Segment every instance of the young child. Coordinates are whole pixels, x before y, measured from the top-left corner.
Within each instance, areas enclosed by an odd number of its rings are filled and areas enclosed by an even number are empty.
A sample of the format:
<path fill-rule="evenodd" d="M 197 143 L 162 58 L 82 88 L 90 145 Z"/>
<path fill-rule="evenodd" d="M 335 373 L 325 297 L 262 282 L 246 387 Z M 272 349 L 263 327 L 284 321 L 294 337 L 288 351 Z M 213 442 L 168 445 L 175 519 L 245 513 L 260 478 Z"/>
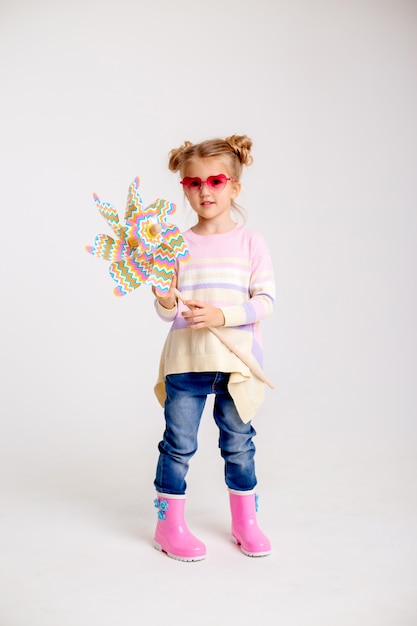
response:
<path fill-rule="evenodd" d="M 242 166 L 252 164 L 251 141 L 247 136 L 234 135 L 223 139 L 214 139 L 195 144 L 188 142 L 170 152 L 169 170 L 181 173 L 184 192 L 197 218 L 197 223 L 183 234 L 190 253 L 190 260 L 177 266 L 177 274 L 166 296 L 156 298 L 155 305 L 158 315 L 164 320 L 172 323 L 161 356 L 159 376 L 155 389 L 156 396 L 164 408 L 165 430 L 159 446 L 159 456 L 154 483 L 158 496 L 155 500 L 158 516 L 153 546 L 180 561 L 196 561 L 206 558 L 206 546 L 190 532 L 184 519 L 186 477 L 190 461 L 197 449 L 197 434 L 207 395 L 215 394 L 213 416 L 219 431 L 219 448 L 224 461 L 225 481 L 228 488 L 232 521 L 232 539 L 247 556 L 263 556 L 271 553 L 270 542 L 257 525 L 256 516 L 257 504 L 253 438 L 257 433 L 250 422 L 264 399 L 264 383 L 252 373 L 244 363 L 210 331 L 209 327 L 219 327 L 230 342 L 262 364 L 262 344 L 259 321 L 272 313 L 275 294 L 273 270 L 268 248 L 262 236 L 232 219 L 239 209 L 235 201 L 240 191 Z"/>

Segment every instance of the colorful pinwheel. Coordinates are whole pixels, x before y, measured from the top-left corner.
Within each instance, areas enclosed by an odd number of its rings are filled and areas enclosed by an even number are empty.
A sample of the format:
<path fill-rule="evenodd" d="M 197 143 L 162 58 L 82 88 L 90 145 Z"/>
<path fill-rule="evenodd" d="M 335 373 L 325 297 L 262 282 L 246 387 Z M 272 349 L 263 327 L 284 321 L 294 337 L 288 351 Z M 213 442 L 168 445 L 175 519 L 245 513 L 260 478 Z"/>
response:
<path fill-rule="evenodd" d="M 122 296 L 134 290 L 144 283 L 154 286 L 158 295 L 162 295 L 169 290 L 177 260 L 186 261 L 189 257 L 189 253 L 178 227 L 165 221 L 167 217 L 176 211 L 176 205 L 160 198 L 145 209 L 138 191 L 140 180 L 137 176 L 129 187 L 124 226 L 120 223 L 118 213 L 112 204 L 100 201 L 97 195 L 93 194 L 94 200 L 101 214 L 115 233 L 116 239 L 104 234 L 100 234 L 96 236 L 93 246 L 85 246 L 88 253 L 111 262 L 109 271 L 117 286 L 114 290 L 115 296 Z"/>

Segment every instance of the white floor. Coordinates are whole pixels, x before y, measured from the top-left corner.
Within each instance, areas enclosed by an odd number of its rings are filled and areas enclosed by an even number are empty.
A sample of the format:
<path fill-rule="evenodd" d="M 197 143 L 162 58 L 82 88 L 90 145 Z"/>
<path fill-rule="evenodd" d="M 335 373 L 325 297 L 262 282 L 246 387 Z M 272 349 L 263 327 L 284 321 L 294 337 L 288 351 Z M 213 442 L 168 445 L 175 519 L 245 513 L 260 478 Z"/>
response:
<path fill-rule="evenodd" d="M 241 625 L 274 623 L 288 626 L 415 626 L 417 622 L 417 517 L 414 458 L 398 454 L 381 454 L 371 448 L 359 456 L 349 443 L 335 452 L 323 445 L 315 456 L 314 442 L 286 433 L 286 442 L 268 441 L 268 433 L 258 436 L 258 468 L 260 500 L 259 522 L 274 544 L 272 556 L 256 559 L 245 557 L 229 539 L 229 517 L 227 495 L 222 483 L 222 467 L 217 455 L 214 430 L 208 419 L 202 427 L 200 448 L 189 475 L 188 525 L 208 546 L 207 560 L 196 563 L 182 563 L 168 558 L 151 547 L 155 517 L 152 482 L 153 467 L 147 460 L 154 455 L 153 442 L 145 456 L 135 432 L 123 451 L 93 444 L 85 456 L 70 443 L 57 442 L 57 450 L 47 449 L 29 473 L 27 459 L 9 463 L 1 510 L 0 626 L 133 626 L 139 624 L 220 625 L 231 622 Z M 273 463 L 269 455 L 273 449 L 277 455 Z"/>

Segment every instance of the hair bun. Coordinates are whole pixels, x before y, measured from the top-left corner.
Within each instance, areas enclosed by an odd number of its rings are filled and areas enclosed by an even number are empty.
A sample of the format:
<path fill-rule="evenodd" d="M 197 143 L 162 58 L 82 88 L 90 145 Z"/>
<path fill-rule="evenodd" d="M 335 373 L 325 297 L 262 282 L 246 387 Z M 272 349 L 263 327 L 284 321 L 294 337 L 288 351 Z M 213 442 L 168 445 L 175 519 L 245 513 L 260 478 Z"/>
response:
<path fill-rule="evenodd" d="M 178 148 L 174 149 L 170 151 L 169 156 L 169 169 L 174 172 L 175 172 L 181 169 L 182 164 L 184 160 L 184 155 L 188 149 L 193 146 L 192 142 L 186 141 Z"/>
<path fill-rule="evenodd" d="M 251 154 L 252 140 L 248 136 L 244 135 L 233 135 L 225 138 L 226 143 L 227 142 L 236 154 L 243 165 L 251 165 L 253 161 L 253 158 Z"/>

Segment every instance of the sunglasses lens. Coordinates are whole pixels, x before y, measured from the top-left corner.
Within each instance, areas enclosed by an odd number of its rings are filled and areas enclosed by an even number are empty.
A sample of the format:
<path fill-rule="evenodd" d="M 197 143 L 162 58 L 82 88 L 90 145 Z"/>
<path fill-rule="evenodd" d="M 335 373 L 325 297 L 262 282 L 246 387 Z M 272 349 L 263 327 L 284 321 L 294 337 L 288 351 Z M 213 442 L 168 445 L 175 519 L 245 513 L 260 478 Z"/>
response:
<path fill-rule="evenodd" d="M 185 177 L 181 182 L 182 185 L 187 189 L 192 191 L 200 189 L 201 185 L 201 179 L 197 177 Z"/>
<path fill-rule="evenodd" d="M 211 189 L 215 191 L 221 191 L 224 187 L 227 181 L 227 179 L 225 175 L 224 174 L 220 174 L 216 176 L 211 176 L 207 178 L 207 183 L 210 188 Z"/>

